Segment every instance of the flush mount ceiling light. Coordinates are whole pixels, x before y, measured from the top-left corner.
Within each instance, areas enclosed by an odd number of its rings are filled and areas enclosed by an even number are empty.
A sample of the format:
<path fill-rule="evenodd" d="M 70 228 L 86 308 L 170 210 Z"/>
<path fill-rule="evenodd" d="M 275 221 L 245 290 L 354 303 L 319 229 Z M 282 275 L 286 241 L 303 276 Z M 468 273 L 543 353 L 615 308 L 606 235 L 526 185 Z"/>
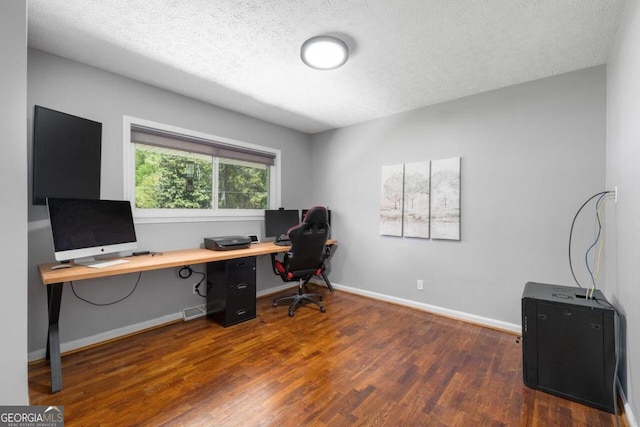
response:
<path fill-rule="evenodd" d="M 312 68 L 322 70 L 329 70 L 337 68 L 343 65 L 348 60 L 348 47 L 343 41 L 335 37 L 329 36 L 317 36 L 309 39 L 302 44 L 301 51 L 301 59 L 307 65 Z"/>

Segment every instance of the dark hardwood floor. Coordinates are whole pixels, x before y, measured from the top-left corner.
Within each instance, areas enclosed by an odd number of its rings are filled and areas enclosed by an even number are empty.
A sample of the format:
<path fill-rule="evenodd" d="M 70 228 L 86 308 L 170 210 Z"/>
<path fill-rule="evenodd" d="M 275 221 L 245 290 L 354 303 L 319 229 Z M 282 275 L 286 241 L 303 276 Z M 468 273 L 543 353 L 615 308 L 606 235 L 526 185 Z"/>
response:
<path fill-rule="evenodd" d="M 64 405 L 66 426 L 132 425 L 221 426 L 540 426 L 614 426 L 616 418 L 611 414 L 527 388 L 522 384 L 521 349 L 514 335 L 338 291 L 332 295 L 325 290 L 327 313 L 321 315 L 315 306 L 302 307 L 289 319 L 286 307 L 271 308 L 271 298 L 258 300 L 257 319 L 226 328 L 204 318 L 174 324 L 63 356 L 63 391 L 50 395 L 49 365 L 44 361 L 31 364 L 29 368 L 31 405 Z"/>

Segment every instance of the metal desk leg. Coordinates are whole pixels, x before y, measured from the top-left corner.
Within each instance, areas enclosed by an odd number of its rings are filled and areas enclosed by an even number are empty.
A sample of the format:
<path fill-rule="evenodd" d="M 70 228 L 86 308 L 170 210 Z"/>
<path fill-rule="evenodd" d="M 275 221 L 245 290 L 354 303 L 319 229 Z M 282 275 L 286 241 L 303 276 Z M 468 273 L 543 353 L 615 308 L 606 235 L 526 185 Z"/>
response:
<path fill-rule="evenodd" d="M 51 391 L 54 393 L 62 389 L 62 381 L 61 360 L 59 334 L 59 326 L 58 326 L 63 286 L 63 283 L 56 283 L 47 286 L 48 304 L 48 315 L 49 319 L 47 343 L 46 358 L 50 361 L 51 381 Z"/>
<path fill-rule="evenodd" d="M 323 268 L 321 273 L 322 279 L 326 282 L 327 286 L 331 293 L 333 293 L 334 289 L 327 276 L 324 270 L 324 261 L 330 258 L 332 254 L 332 247 L 328 245 L 325 245 L 325 252 L 323 262 Z"/>

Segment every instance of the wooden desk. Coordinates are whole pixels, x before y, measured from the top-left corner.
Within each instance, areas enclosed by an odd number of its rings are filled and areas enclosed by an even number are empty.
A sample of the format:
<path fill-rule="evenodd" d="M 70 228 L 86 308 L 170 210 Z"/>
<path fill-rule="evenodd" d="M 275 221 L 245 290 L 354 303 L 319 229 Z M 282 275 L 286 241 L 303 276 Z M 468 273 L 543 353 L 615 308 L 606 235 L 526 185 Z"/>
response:
<path fill-rule="evenodd" d="M 132 273 L 220 261 L 239 258 L 281 253 L 289 250 L 290 246 L 278 246 L 271 242 L 253 243 L 249 248 L 225 251 L 214 251 L 206 249 L 194 249 L 165 252 L 161 254 L 130 257 L 126 258 L 129 262 L 108 267 L 97 268 L 75 265 L 69 268 L 51 270 L 52 266 L 58 265 L 58 262 L 39 265 L 40 276 L 43 284 L 47 286 L 48 318 L 48 332 L 46 352 L 46 358 L 50 361 L 51 377 L 51 389 L 53 393 L 62 389 L 62 378 L 59 333 L 59 317 L 63 286 L 64 282 L 106 277 Z M 332 239 L 327 241 L 327 245 L 333 245 L 338 242 Z"/>

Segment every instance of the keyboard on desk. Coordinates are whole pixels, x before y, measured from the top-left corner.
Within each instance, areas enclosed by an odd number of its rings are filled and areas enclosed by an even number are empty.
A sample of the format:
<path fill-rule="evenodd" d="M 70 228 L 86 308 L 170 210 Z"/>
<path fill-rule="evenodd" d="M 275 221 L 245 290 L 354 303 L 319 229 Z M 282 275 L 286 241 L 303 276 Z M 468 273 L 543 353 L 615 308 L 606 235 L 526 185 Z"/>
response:
<path fill-rule="evenodd" d="M 99 260 L 91 262 L 84 264 L 85 266 L 93 268 L 101 268 L 113 266 L 123 264 L 129 262 L 129 260 L 121 259 L 116 259 L 112 260 L 108 260 L 102 261 Z"/>
<path fill-rule="evenodd" d="M 291 246 L 291 242 L 287 234 L 281 234 L 275 237 L 274 244 L 277 246 Z"/>

